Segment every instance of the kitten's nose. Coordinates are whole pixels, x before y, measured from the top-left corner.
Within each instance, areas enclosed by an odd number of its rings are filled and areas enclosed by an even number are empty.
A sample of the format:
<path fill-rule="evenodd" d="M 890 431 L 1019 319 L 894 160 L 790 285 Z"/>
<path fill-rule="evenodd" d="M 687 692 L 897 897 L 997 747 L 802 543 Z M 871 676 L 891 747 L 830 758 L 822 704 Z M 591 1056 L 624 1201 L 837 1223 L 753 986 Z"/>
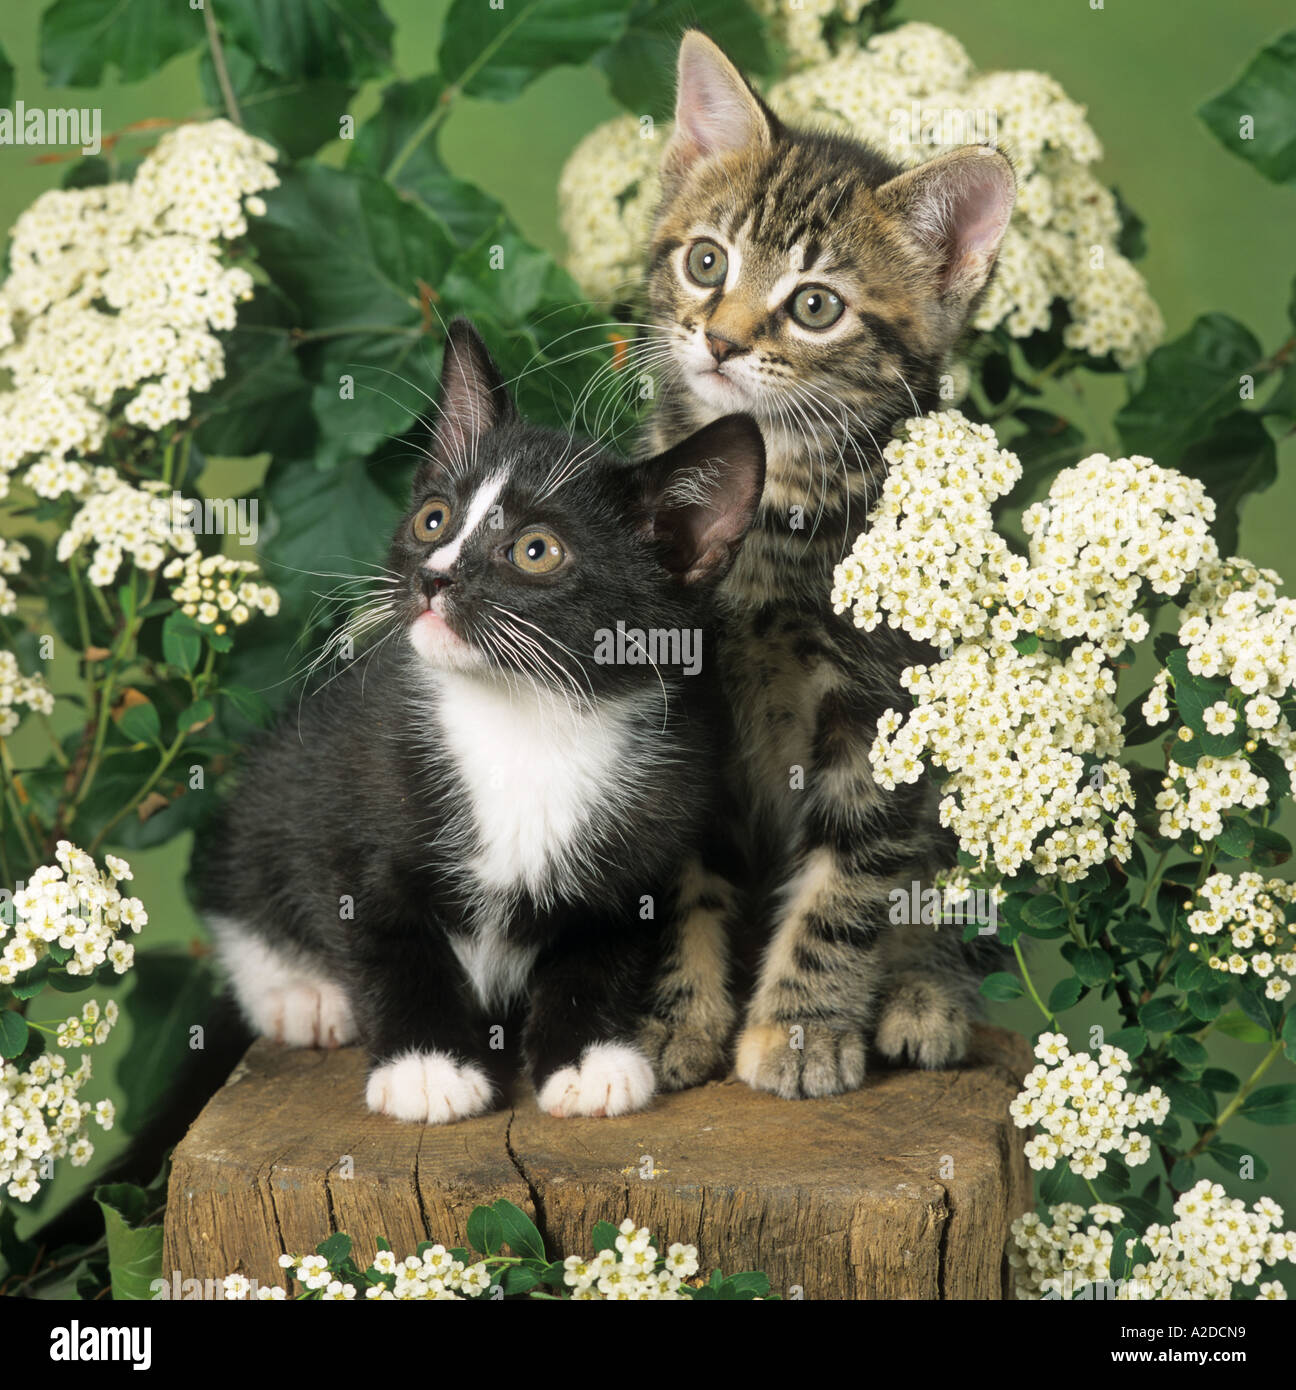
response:
<path fill-rule="evenodd" d="M 708 347 L 717 363 L 722 363 L 729 357 L 748 350 L 733 340 L 720 335 L 708 332 L 705 336 Z"/>
<path fill-rule="evenodd" d="M 453 581 L 450 575 L 444 574 L 435 574 L 425 570 L 421 576 L 421 587 L 426 598 L 430 601 L 450 586 Z"/>

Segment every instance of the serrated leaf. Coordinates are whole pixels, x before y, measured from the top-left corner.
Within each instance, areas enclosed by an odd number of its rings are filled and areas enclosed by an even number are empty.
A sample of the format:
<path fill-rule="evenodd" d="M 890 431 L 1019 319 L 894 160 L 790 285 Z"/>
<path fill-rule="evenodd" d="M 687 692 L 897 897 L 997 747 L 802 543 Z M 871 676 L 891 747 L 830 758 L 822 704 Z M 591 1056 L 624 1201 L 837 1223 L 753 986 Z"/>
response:
<path fill-rule="evenodd" d="M 1187 1019 L 1184 1011 L 1174 1000 L 1162 997 L 1153 999 L 1142 1005 L 1139 1011 L 1139 1017 L 1141 1024 L 1151 1032 L 1169 1032 L 1181 1026 Z"/>
<path fill-rule="evenodd" d="M 1196 113 L 1224 146 L 1273 182 L 1288 183 L 1296 179 L 1296 30 L 1289 30 L 1259 51 L 1232 86 L 1205 102 Z"/>
<path fill-rule="evenodd" d="M 202 12 L 170 0 L 117 0 L 110 6 L 99 0 L 57 0 L 40 15 L 40 65 L 51 86 L 95 87 L 101 83 L 106 67 L 117 67 L 123 81 L 131 82 L 154 76 L 170 59 L 205 40 Z"/>
<path fill-rule="evenodd" d="M 1168 1049 L 1171 1055 L 1184 1066 L 1191 1067 L 1204 1066 L 1207 1059 L 1207 1053 L 1203 1044 L 1189 1034 L 1172 1034 L 1168 1041 Z"/>
<path fill-rule="evenodd" d="M 597 1221 L 593 1227 L 591 1239 L 592 1250 L 596 1255 L 604 1250 L 615 1250 L 617 1237 L 619 1233 L 616 1226 L 606 1221 Z"/>
<path fill-rule="evenodd" d="M 1071 959 L 1071 963 L 1082 983 L 1088 986 L 1093 986 L 1105 983 L 1111 976 L 1113 969 L 1112 958 L 1103 948 L 1095 946 L 1089 946 L 1077 950 Z"/>
<path fill-rule="evenodd" d="M 149 1210 L 150 1202 L 144 1190 L 131 1184 L 114 1184 L 95 1188 L 95 1200 L 104 1215 L 109 1268 L 113 1301 L 147 1300 L 152 1298 L 151 1284 L 162 1277 L 163 1226 L 159 1220 L 154 1224 L 143 1224 L 154 1215 Z"/>
<path fill-rule="evenodd" d="M 507 8 L 495 9 L 480 0 L 452 0 L 444 22 L 439 67 L 447 83 L 457 84 L 470 96 L 496 100 L 511 100 L 548 69 L 561 64 L 584 64 L 623 35 L 630 12 L 625 0 L 517 0 Z"/>
<path fill-rule="evenodd" d="M 377 77 L 390 69 L 393 25 L 377 0 L 348 0 L 344 5 L 332 0 L 294 0 L 290 5 L 278 0 L 222 0 L 219 9 L 220 22 L 235 45 L 254 55 L 263 66 L 283 77 L 357 82 Z"/>
<path fill-rule="evenodd" d="M 1247 328 L 1224 314 L 1213 313 L 1200 316 L 1183 336 L 1156 349 L 1147 361 L 1142 385 L 1114 418 L 1124 444 L 1133 452 L 1155 457 L 1165 465 L 1175 465 L 1193 444 L 1210 436 L 1214 425 L 1239 407 L 1241 376 L 1254 373 L 1263 357 L 1260 345 Z"/>
<path fill-rule="evenodd" d="M 1147 1032 L 1141 1027 L 1131 1026 L 1122 1029 L 1108 1037 L 1107 1041 L 1111 1046 L 1119 1048 L 1126 1052 L 1131 1059 L 1136 1058 L 1144 1052 L 1148 1044 Z"/>
<path fill-rule="evenodd" d="M 201 656 L 202 646 L 199 630 L 192 620 L 179 613 L 174 613 L 164 621 L 162 634 L 163 652 L 166 661 L 187 674 L 192 674 Z"/>

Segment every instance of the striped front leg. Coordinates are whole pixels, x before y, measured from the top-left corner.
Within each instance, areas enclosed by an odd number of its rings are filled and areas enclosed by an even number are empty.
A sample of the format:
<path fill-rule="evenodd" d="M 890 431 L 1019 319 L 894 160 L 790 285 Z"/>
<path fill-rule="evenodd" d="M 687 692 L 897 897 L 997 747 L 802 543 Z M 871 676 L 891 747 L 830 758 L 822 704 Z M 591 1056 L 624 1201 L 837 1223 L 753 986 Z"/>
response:
<path fill-rule="evenodd" d="M 651 1061 L 659 1090 L 678 1090 L 702 1083 L 720 1068 L 737 1019 L 731 994 L 729 925 L 735 920 L 738 893 L 727 877 L 695 855 L 682 874 L 674 919 L 664 942 L 667 951 L 658 971 L 650 1015 L 641 1029 L 639 1043 Z"/>

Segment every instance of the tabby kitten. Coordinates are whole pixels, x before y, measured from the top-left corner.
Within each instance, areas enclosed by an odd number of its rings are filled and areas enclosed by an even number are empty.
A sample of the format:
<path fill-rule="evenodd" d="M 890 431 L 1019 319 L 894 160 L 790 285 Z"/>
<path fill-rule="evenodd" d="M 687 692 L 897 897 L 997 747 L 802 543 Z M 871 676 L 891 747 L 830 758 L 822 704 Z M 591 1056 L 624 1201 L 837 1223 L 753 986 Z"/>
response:
<path fill-rule="evenodd" d="M 724 584 L 720 661 L 738 732 L 734 799 L 749 809 L 740 831 L 767 872 L 763 901 L 775 903 L 768 923 L 739 892 L 711 843 L 690 868 L 652 1022 L 643 1033 L 663 1086 L 689 1085 L 714 1068 L 732 1007 L 725 987 L 722 924 L 757 921 L 766 942 L 736 1050 L 737 1074 L 752 1085 L 789 1097 L 831 1094 L 862 1083 L 868 1038 L 884 1056 L 936 1068 L 964 1056 L 985 950 L 964 949 L 955 930 L 889 926 L 890 892 L 954 860 L 926 781 L 883 794 L 873 782 L 868 754 L 882 710 L 909 706 L 898 675 L 934 653 L 888 627 L 864 634 L 828 608 L 833 569 L 852 544 L 879 489 L 882 450 L 899 421 L 937 406 L 940 373 L 990 275 L 1015 197 L 1014 171 L 1001 153 L 978 146 L 945 153 L 908 172 L 853 139 L 784 126 L 710 40 L 692 30 L 680 46 L 676 126 L 663 158 L 663 194 L 652 235 L 647 283 L 652 320 L 670 348 L 648 437 L 657 449 L 727 412 L 748 411 L 761 425 L 768 452 L 766 482 L 754 529 Z"/>
<path fill-rule="evenodd" d="M 333 1046 L 359 1039 L 372 1059 L 365 1092 L 369 1108 L 406 1120 L 441 1123 L 485 1111 L 521 1057 L 543 1108 L 557 1115 L 616 1114 L 642 1106 L 654 1092 L 650 1064 L 635 1044 L 662 924 L 670 918 L 681 852 L 711 816 L 712 763 L 724 733 L 709 668 L 647 661 L 593 659 L 604 634 L 623 629 L 651 634 L 705 631 L 712 595 L 750 523 L 763 482 L 763 446 L 755 423 L 741 415 L 714 422 L 650 461 L 625 468 L 590 444 L 520 421 L 480 338 L 462 320 L 451 327 L 445 352 L 439 415 L 383 573 L 385 636 L 246 754 L 244 776 L 201 851 L 201 900 L 240 1008 L 254 1030 L 296 1046 Z"/>

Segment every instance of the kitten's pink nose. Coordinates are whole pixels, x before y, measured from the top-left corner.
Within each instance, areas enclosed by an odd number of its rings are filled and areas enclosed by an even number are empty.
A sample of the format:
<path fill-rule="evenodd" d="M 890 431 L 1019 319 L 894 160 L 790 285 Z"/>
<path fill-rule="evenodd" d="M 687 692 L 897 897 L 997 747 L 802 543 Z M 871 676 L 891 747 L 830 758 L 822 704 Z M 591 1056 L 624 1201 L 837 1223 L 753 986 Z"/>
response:
<path fill-rule="evenodd" d="M 425 571 L 421 579 L 421 585 L 424 593 L 429 601 L 435 598 L 452 584 L 452 578 L 448 575 L 435 574 Z"/>
<path fill-rule="evenodd" d="M 729 357 L 746 350 L 746 349 L 734 341 L 717 334 L 706 333 L 705 337 L 708 347 L 717 363 L 722 363 Z"/>

